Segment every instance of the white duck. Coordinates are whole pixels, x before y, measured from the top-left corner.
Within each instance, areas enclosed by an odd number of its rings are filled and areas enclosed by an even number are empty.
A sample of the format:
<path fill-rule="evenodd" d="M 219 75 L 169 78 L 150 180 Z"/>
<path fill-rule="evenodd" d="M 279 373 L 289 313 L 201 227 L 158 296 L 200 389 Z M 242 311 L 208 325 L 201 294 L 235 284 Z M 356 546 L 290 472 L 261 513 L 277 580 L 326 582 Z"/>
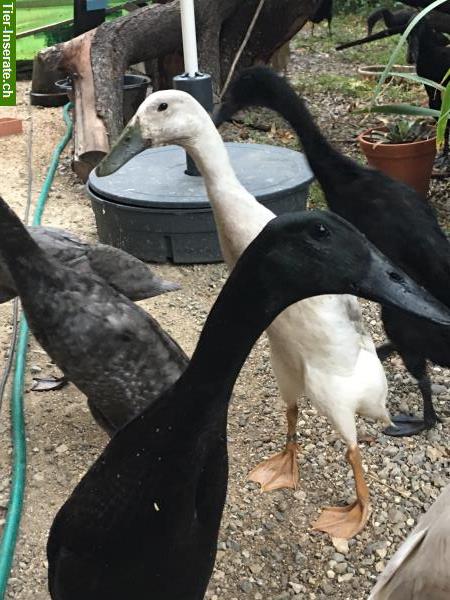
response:
<path fill-rule="evenodd" d="M 369 511 L 369 494 L 364 478 L 356 431 L 355 413 L 390 423 L 385 404 L 387 389 L 386 379 L 370 336 L 364 328 L 358 300 L 354 297 L 329 295 L 301 301 L 284 311 L 267 330 L 270 343 L 272 364 L 277 378 L 281 395 L 287 406 L 288 433 L 285 450 L 257 466 L 250 474 L 251 479 L 260 483 L 263 491 L 286 487 L 297 488 L 298 482 L 296 424 L 298 413 L 297 403 L 299 396 L 305 394 L 319 411 L 326 415 L 348 445 L 347 456 L 355 477 L 357 500 L 347 507 L 325 508 L 313 527 L 336 537 L 349 538 L 357 534 L 367 522 Z M 226 149 L 218 132 L 206 111 L 189 95 L 180 91 L 169 90 L 154 93 L 144 101 L 112 150 L 107 162 L 97 167 L 97 176 L 109 175 L 146 147 L 173 144 L 183 146 L 193 158 L 202 174 L 213 209 L 223 255 L 230 269 L 247 246 L 275 215 L 255 200 L 238 181 L 230 164 Z"/>

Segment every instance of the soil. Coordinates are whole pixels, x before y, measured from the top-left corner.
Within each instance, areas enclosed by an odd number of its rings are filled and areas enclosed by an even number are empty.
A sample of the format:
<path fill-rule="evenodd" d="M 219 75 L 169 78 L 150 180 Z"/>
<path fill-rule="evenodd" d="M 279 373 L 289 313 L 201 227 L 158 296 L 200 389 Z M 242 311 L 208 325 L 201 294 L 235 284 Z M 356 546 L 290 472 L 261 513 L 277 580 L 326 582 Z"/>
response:
<path fill-rule="evenodd" d="M 353 494 L 353 479 L 344 458 L 345 447 L 323 417 L 319 417 L 306 399 L 300 402 L 299 432 L 300 444 L 300 486 L 297 492 L 286 490 L 261 495 L 256 485 L 246 480 L 249 469 L 282 447 L 285 433 L 284 413 L 270 366 L 267 340 L 264 336 L 258 341 L 236 384 L 229 420 L 230 479 L 227 504 L 223 518 L 217 562 L 207 597 L 216 600 L 252 599 L 257 600 L 317 599 L 326 598 L 360 600 L 366 598 L 378 574 L 424 510 L 432 503 L 449 478 L 448 425 L 440 423 L 435 430 L 409 439 L 395 440 L 382 435 L 380 427 L 360 421 L 360 430 L 370 442 L 361 446 L 372 497 L 372 513 L 367 528 L 344 548 L 336 549 L 326 535 L 311 532 L 310 526 L 322 506 L 347 501 Z M 25 401 L 28 456 L 26 496 L 20 535 L 7 595 L 7 600 L 48 600 L 45 545 L 54 515 L 108 440 L 91 417 L 84 397 L 72 384 L 56 392 L 40 393 L 31 391 L 32 377 L 59 373 L 45 353 L 31 338 L 26 377 Z M 60 109 L 30 108 L 27 103 L 29 83 L 20 83 L 18 107 L 1 109 L 1 116 L 18 116 L 24 120 L 24 134 L 0 139 L 0 193 L 23 216 L 27 193 L 27 146 L 31 126 L 33 145 L 33 200 L 38 196 L 53 149 L 65 131 Z M 207 314 L 227 275 L 224 264 L 187 266 L 154 266 L 156 272 L 183 285 L 180 291 L 141 303 L 186 350 L 191 354 Z M 96 240 L 95 221 L 84 188 L 70 170 L 70 151 L 64 153 L 46 207 L 44 223 L 66 228 L 88 240 Z M 328 93 L 321 88 L 316 91 L 308 89 L 308 100 L 321 125 L 345 153 L 357 154 L 353 136 L 364 127 L 362 115 L 352 112 L 355 102 L 343 95 Z M 389 405 L 393 413 L 400 408 L 418 412 L 421 405 L 418 390 L 396 357 L 385 363 L 390 387 Z M 296 146 L 296 139 L 283 123 L 264 111 L 251 115 L 251 121 L 270 125 L 266 134 L 243 125 L 226 128 L 227 138 L 255 139 Z M 341 55 L 303 52 L 296 48 L 288 73 L 295 82 L 307 70 L 346 74 L 349 66 Z M 9 492 L 10 437 L 9 433 L 8 392 L 0 417 L 0 527 L 4 520 Z M 450 397 L 450 371 L 433 366 L 432 373 L 438 413 L 445 415 Z M 6 361 L 11 330 L 11 304 L 0 305 L 0 357 Z M 447 182 L 434 182 L 431 199 L 445 228 L 448 221 Z M 363 302 L 365 318 L 377 344 L 384 339 L 376 305 Z"/>

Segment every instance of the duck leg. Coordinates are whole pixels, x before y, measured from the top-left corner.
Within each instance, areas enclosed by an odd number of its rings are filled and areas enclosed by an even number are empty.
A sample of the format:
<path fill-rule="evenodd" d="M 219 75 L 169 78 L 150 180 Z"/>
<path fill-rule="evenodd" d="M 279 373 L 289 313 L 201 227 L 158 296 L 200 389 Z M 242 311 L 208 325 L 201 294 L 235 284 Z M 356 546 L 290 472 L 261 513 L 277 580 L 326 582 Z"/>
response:
<path fill-rule="evenodd" d="M 406 415 L 398 415 L 391 418 L 395 426 L 388 427 L 384 430 L 384 434 L 396 437 L 411 436 L 434 427 L 439 419 L 435 411 L 432 400 L 431 382 L 426 371 L 426 361 L 421 358 L 419 359 L 408 356 L 402 356 L 405 364 L 408 370 L 418 381 L 418 385 L 422 395 L 423 401 L 423 419 L 414 416 Z"/>
<path fill-rule="evenodd" d="M 357 499 L 352 504 L 342 507 L 330 507 L 324 508 L 318 519 L 314 522 L 312 526 L 314 530 L 319 530 L 327 533 L 332 537 L 350 539 L 359 533 L 364 527 L 368 520 L 370 504 L 369 499 L 369 491 L 364 478 L 361 456 L 358 446 L 355 445 L 348 448 L 346 458 L 352 468 L 355 481 Z"/>
<path fill-rule="evenodd" d="M 262 462 L 251 471 L 249 475 L 249 480 L 260 483 L 262 492 L 270 491 L 282 488 L 297 488 L 299 478 L 297 460 L 297 454 L 298 448 L 296 432 L 296 428 L 298 416 L 298 407 L 296 403 L 293 405 L 289 405 L 286 412 L 287 416 L 288 428 L 287 439 L 285 449 L 280 453 Z"/>

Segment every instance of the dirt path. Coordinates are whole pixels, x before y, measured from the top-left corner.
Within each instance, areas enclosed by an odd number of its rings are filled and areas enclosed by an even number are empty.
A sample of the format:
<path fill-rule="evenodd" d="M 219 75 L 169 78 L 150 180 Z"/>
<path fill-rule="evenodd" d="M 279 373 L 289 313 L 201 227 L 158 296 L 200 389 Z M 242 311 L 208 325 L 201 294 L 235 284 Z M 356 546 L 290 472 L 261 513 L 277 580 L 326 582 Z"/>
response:
<path fill-rule="evenodd" d="M 301 444 L 300 466 L 301 482 L 299 492 L 281 491 L 263 495 L 246 478 L 249 468 L 283 446 L 285 430 L 284 418 L 270 366 L 267 340 L 259 340 L 237 381 L 229 421 L 230 479 L 228 499 L 221 532 L 218 559 L 207 597 L 216 600 L 276 600 L 325 598 L 363 600 L 377 575 L 424 508 L 438 495 L 449 474 L 448 426 L 441 426 L 424 436 L 398 441 L 383 437 L 377 428 L 365 423 L 364 430 L 377 439 L 362 450 L 370 482 L 374 508 L 367 529 L 349 544 L 348 554 L 338 553 L 326 536 L 311 533 L 309 526 L 322 506 L 348 499 L 352 494 L 352 476 L 343 459 L 344 448 L 326 422 L 303 400 L 299 424 Z M 45 546 L 49 527 L 57 510 L 105 444 L 106 438 L 92 420 L 84 398 L 72 385 L 59 392 L 40 394 L 29 391 L 33 373 L 48 374 L 58 372 L 38 345 L 31 340 L 25 394 L 28 449 L 27 493 L 19 543 L 7 600 L 47 600 Z M 190 354 L 206 316 L 227 274 L 223 265 L 183 267 L 159 266 L 154 270 L 182 284 L 183 290 L 143 304 Z M 85 191 L 70 172 L 67 152 L 59 168 L 43 220 L 48 224 L 65 227 L 85 238 L 95 240 L 95 223 Z M 0 140 L 0 192 L 23 215 L 27 189 L 26 134 Z M 33 108 L 33 157 L 34 199 L 42 183 L 51 153 L 64 129 L 60 110 Z M 411 410 L 419 409 L 419 392 L 403 370 L 394 363 L 387 365 L 392 411 L 406 403 Z M 0 520 L 4 517 L 9 485 L 8 467 L 10 456 L 7 406 L 3 407 L 0 420 Z M 432 377 L 439 395 L 436 407 L 443 413 L 450 397 L 450 373 L 435 367 Z M 0 306 L 0 351 L 4 361 L 11 329 L 11 305 Z M 326 112 L 326 120 L 337 137 L 348 137 L 344 126 L 339 125 L 347 111 L 338 109 L 340 98 L 336 97 L 333 109 Z M 26 119 L 26 130 L 30 125 L 30 110 L 25 101 L 28 84 L 20 83 L 20 103 L 16 109 L 0 109 L 2 113 L 14 113 Z M 363 311 L 377 341 L 383 338 L 377 308 L 365 302 Z M 319 95 L 311 99 L 316 110 L 321 101 Z"/>

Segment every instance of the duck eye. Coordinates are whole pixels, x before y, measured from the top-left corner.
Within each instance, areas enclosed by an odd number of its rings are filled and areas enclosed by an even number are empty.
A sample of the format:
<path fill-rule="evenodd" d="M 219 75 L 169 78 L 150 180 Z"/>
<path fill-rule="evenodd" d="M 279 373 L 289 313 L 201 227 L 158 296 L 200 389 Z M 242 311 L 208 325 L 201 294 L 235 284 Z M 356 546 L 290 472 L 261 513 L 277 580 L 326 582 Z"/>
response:
<path fill-rule="evenodd" d="M 160 112 L 164 111 L 168 108 L 168 104 L 166 103 L 162 103 L 158 106 L 157 111 Z"/>
<path fill-rule="evenodd" d="M 318 240 L 320 240 L 330 236 L 330 232 L 327 227 L 326 227 L 321 223 L 317 224 L 316 224 L 312 232 L 313 237 Z"/>

